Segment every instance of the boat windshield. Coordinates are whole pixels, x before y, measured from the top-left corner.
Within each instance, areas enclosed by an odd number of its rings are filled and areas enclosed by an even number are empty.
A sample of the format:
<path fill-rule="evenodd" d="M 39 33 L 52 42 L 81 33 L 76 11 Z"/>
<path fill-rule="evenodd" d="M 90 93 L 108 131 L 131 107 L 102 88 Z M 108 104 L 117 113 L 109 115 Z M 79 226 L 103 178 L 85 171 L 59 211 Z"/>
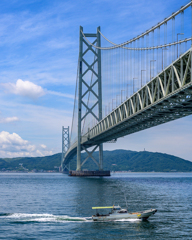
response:
<path fill-rule="evenodd" d="M 123 209 L 118 212 L 120 213 L 127 213 L 127 210 Z"/>
<path fill-rule="evenodd" d="M 113 208 L 113 210 L 121 210 L 121 208 Z"/>

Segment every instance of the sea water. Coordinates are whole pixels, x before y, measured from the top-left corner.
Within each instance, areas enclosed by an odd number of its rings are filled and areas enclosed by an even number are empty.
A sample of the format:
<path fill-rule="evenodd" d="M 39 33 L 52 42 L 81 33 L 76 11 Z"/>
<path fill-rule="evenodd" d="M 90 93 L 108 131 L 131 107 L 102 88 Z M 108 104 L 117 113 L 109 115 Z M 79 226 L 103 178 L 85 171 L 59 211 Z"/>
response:
<path fill-rule="evenodd" d="M 192 239 L 192 173 L 128 173 L 114 174 L 110 177 L 96 178 L 98 177 L 88 177 L 84 178 L 76 177 L 69 177 L 63 174 L 27 173 L 0 173 L 0 239 L 88 239 Z M 149 218 L 148 221 L 135 220 L 133 219 L 105 222 L 93 222 L 91 216 L 95 213 L 92 209 L 93 206 L 110 206 L 115 204 L 125 208 L 127 203 L 128 211 L 132 212 L 145 210 L 153 208 L 157 208 L 157 213 Z"/>

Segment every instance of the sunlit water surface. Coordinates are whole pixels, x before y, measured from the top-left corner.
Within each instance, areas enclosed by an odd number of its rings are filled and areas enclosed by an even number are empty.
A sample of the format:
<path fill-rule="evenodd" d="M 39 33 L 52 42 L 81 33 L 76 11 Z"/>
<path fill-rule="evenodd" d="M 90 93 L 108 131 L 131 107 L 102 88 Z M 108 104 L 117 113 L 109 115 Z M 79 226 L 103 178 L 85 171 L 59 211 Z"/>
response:
<path fill-rule="evenodd" d="M 192 239 L 192 173 L 137 173 L 115 174 L 107 178 L 85 178 L 71 177 L 61 174 L 8 174 L 0 173 L 0 239 Z M 136 211 L 154 208 L 158 210 L 154 216 L 150 217 L 148 221 L 142 221 L 133 219 L 107 222 L 93 222 L 91 216 L 95 213 L 91 206 L 104 206 L 118 204 L 123 207 L 126 207 L 126 200 L 127 199 L 128 211 Z"/>

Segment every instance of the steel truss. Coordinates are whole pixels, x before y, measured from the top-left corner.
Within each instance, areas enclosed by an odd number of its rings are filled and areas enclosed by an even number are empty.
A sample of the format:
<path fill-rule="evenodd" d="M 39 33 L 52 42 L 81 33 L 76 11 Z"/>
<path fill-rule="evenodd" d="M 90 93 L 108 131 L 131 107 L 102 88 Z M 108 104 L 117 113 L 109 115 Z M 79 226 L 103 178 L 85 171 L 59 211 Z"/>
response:
<path fill-rule="evenodd" d="M 144 86 L 118 107 L 114 110 L 82 137 L 81 147 L 89 147 L 121 137 L 155 126 L 192 114 L 192 48 L 191 48 Z M 76 154 L 77 148 L 77 143 L 74 143 L 66 154 L 66 161 L 70 161 L 71 157 Z"/>

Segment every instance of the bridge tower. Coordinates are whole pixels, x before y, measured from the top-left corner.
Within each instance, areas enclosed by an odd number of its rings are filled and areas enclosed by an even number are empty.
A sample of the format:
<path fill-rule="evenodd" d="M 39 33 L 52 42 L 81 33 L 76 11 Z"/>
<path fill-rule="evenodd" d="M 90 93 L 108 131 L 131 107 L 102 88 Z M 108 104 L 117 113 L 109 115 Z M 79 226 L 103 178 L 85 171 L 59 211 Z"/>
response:
<path fill-rule="evenodd" d="M 93 160 L 98 166 L 101 171 L 103 170 L 103 144 L 100 144 L 97 146 L 90 152 L 84 147 L 82 149 L 81 144 L 82 137 L 81 136 L 82 126 L 82 122 L 87 115 L 91 114 L 96 121 L 102 120 L 102 95 L 101 72 L 101 49 L 94 49 L 91 44 L 86 41 L 87 37 L 93 39 L 92 44 L 96 44 L 98 48 L 101 47 L 100 34 L 100 27 L 97 28 L 97 33 L 83 33 L 83 27 L 80 26 L 79 45 L 79 74 L 78 97 L 78 128 L 77 151 L 77 171 L 81 171 L 82 165 L 86 162 L 88 158 L 92 158 Z M 90 108 L 84 99 L 86 95 L 90 93 L 94 95 L 96 100 Z M 87 151 L 88 157 L 81 164 L 81 149 Z M 99 146 L 99 163 L 95 160 L 92 154 Z M 93 60 L 91 63 L 87 62 L 85 55 L 90 51 L 93 55 Z M 91 70 L 91 74 L 95 77 L 93 82 L 88 83 L 86 76 L 91 76 L 86 74 Z M 96 115 L 93 110 L 96 106 L 98 109 L 98 114 Z M 82 104 L 86 108 L 86 112 L 84 114 L 82 111 Z M 87 89 L 83 94 L 82 90 L 83 86 L 87 88 Z M 97 91 L 93 90 L 97 87 Z M 86 50 L 85 47 L 83 47 L 86 46 Z"/>
<path fill-rule="evenodd" d="M 70 165 L 69 165 L 70 163 L 66 165 L 64 163 L 63 165 L 65 155 L 67 151 L 68 150 L 70 145 L 69 132 L 69 126 L 66 128 L 65 129 L 63 125 L 62 127 L 62 155 L 61 164 L 62 172 L 65 171 L 69 171 L 70 169 Z"/>

